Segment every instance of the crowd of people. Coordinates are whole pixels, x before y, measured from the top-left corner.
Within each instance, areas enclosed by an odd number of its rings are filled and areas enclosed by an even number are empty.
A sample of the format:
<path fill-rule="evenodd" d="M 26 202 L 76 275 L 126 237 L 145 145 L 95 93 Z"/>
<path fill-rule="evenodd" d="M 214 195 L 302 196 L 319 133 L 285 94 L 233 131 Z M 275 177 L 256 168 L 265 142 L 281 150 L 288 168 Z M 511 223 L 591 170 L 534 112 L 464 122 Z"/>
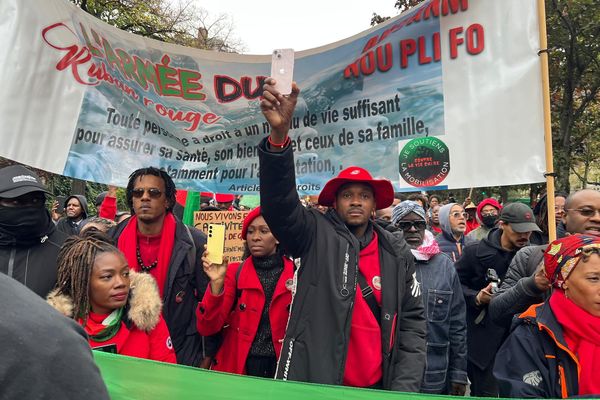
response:
<path fill-rule="evenodd" d="M 558 238 L 550 243 L 545 197 L 533 209 L 522 203 L 502 204 L 490 197 L 476 204 L 469 198 L 462 203 L 436 195 L 394 193 L 391 182 L 373 178 L 367 170 L 352 165 L 327 182 L 318 197 L 301 199 L 296 191 L 294 156 L 288 133 L 299 90 L 295 83 L 289 96 L 280 95 L 268 78 L 260 107 L 272 131 L 259 143 L 260 206 L 249 212 L 242 224 L 246 250 L 241 263 L 211 263 L 204 233 L 180 222 L 174 182 L 165 171 L 151 167 L 134 170 L 126 188 L 127 212 L 117 212 L 115 186 L 94 200 L 99 215 L 90 215 L 86 197 L 75 194 L 46 210 L 48 192 L 35 173 L 21 165 L 0 169 L 0 272 L 26 286 L 58 311 L 49 313 L 39 302 L 29 300 L 32 308 L 44 310 L 44 319 L 70 333 L 73 349 L 79 349 L 84 336 L 90 348 L 160 361 L 268 378 L 399 391 L 454 395 L 559 398 L 600 394 L 596 368 L 600 362 L 600 192 L 589 190 L 554 195 Z M 200 206 L 205 211 L 233 209 L 237 200 L 234 195 L 218 195 L 210 204 L 205 193 Z M 79 369 L 97 383 L 97 368 Z M 74 362 L 91 363 L 89 352 L 77 357 Z M 20 351 L 26 353 L 37 345 L 30 340 Z"/>

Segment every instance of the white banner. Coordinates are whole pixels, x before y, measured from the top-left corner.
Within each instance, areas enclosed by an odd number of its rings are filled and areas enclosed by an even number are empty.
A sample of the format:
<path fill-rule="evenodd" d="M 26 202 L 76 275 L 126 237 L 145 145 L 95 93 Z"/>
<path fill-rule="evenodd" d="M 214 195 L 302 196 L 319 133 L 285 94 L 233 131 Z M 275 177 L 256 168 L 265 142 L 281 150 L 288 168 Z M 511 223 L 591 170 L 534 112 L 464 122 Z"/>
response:
<path fill-rule="evenodd" d="M 317 194 L 327 180 L 349 165 L 363 166 L 376 176 L 389 178 L 398 191 L 521 184 L 541 182 L 545 166 L 540 61 L 536 0 L 429 0 L 408 12 L 346 40 L 296 54 L 295 78 L 302 90 L 290 135 L 296 152 L 296 172 L 300 194 Z M 0 4 L 0 74 L 4 87 L 0 92 L 1 155 L 49 171 L 83 179 L 124 186 L 132 170 L 151 165 L 166 169 L 179 188 L 201 191 L 249 193 L 259 191 L 256 146 L 270 131 L 258 109 L 262 83 L 270 70 L 270 56 L 247 56 L 203 51 L 154 41 L 121 31 L 90 16 L 66 0 L 3 0 Z"/>

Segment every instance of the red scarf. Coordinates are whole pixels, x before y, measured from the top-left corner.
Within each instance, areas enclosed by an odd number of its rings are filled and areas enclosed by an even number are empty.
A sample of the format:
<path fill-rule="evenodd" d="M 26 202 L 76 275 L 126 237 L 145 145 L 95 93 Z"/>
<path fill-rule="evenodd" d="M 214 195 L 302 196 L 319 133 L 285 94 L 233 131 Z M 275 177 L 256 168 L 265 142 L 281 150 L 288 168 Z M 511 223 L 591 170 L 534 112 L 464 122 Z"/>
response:
<path fill-rule="evenodd" d="M 556 318 L 562 327 L 568 347 L 577 357 L 581 366 L 579 381 L 579 395 L 600 394 L 600 379 L 598 379 L 598 372 L 600 369 L 600 317 L 595 317 L 584 310 L 567 298 L 562 290 L 555 290 L 550 299 L 550 306 Z"/>
<path fill-rule="evenodd" d="M 155 278 L 158 286 L 161 298 L 163 298 L 163 293 L 167 276 L 175 239 L 175 234 L 176 222 L 172 213 L 168 212 L 165 216 L 161 233 L 161 238 L 158 256 L 158 263 L 156 267 L 150 270 L 150 274 Z M 127 226 L 123 230 L 118 240 L 118 248 L 123 252 L 128 263 L 131 269 L 135 271 L 141 271 L 141 267 L 138 263 L 136 251 L 138 244 L 137 218 L 133 217 L 128 220 Z"/>
<path fill-rule="evenodd" d="M 123 322 L 119 322 L 121 327 L 115 336 L 108 340 L 103 342 L 97 342 L 90 338 L 100 332 L 106 327 L 102 323 L 109 314 L 97 314 L 90 311 L 86 323 L 83 327 L 88 335 L 88 342 L 92 348 L 102 346 L 115 344 L 117 348 L 117 353 L 120 354 L 126 341 L 129 336 L 129 330 L 124 328 Z M 78 319 L 78 324 L 82 324 L 82 319 Z"/>

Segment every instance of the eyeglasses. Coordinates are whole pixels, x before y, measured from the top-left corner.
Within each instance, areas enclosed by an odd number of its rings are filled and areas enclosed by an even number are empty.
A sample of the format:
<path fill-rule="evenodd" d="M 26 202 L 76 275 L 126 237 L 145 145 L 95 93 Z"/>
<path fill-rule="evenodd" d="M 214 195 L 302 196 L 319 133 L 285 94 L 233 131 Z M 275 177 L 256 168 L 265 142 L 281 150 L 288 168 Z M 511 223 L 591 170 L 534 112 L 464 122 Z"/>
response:
<path fill-rule="evenodd" d="M 498 212 L 494 211 L 490 211 L 488 212 L 481 212 L 481 215 L 484 216 L 498 216 Z"/>
<path fill-rule="evenodd" d="M 150 198 L 155 199 L 160 198 L 161 194 L 162 196 L 162 192 L 160 189 L 154 188 L 145 189 L 143 188 L 136 188 L 132 190 L 132 197 L 135 198 L 142 198 L 146 192 L 147 192 Z"/>
<path fill-rule="evenodd" d="M 401 220 L 396 223 L 396 226 L 400 229 L 404 231 L 408 231 L 413 227 L 417 230 L 425 230 L 426 226 L 426 221 L 424 220 L 417 220 L 411 221 L 405 220 Z"/>
<path fill-rule="evenodd" d="M 467 217 L 468 219 L 468 213 L 466 212 L 460 212 L 457 211 L 450 213 L 450 216 L 454 218 L 458 218 L 462 217 L 466 219 Z"/>
<path fill-rule="evenodd" d="M 600 214 L 600 210 L 599 210 L 592 208 L 582 208 L 578 209 L 565 209 L 565 211 L 574 211 L 578 212 L 581 216 L 588 218 L 594 216 L 597 212 L 599 216 Z"/>

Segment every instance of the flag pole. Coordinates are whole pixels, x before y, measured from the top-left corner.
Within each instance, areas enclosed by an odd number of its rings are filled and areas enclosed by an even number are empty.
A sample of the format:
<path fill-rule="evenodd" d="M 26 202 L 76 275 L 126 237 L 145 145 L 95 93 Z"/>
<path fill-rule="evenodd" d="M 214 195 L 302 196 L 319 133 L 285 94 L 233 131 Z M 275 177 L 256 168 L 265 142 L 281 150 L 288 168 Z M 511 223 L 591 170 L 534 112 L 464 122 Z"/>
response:
<path fill-rule="evenodd" d="M 546 182 L 547 188 L 546 192 L 547 199 L 548 229 L 549 241 L 556 240 L 556 223 L 554 207 L 555 207 L 555 188 L 553 162 L 551 121 L 550 102 L 550 92 L 548 62 L 549 55 L 548 50 L 546 23 L 545 0 L 538 0 L 538 12 L 539 32 L 540 48 L 539 55 L 541 63 L 542 87 L 543 100 L 544 122 L 545 153 L 546 163 Z"/>

